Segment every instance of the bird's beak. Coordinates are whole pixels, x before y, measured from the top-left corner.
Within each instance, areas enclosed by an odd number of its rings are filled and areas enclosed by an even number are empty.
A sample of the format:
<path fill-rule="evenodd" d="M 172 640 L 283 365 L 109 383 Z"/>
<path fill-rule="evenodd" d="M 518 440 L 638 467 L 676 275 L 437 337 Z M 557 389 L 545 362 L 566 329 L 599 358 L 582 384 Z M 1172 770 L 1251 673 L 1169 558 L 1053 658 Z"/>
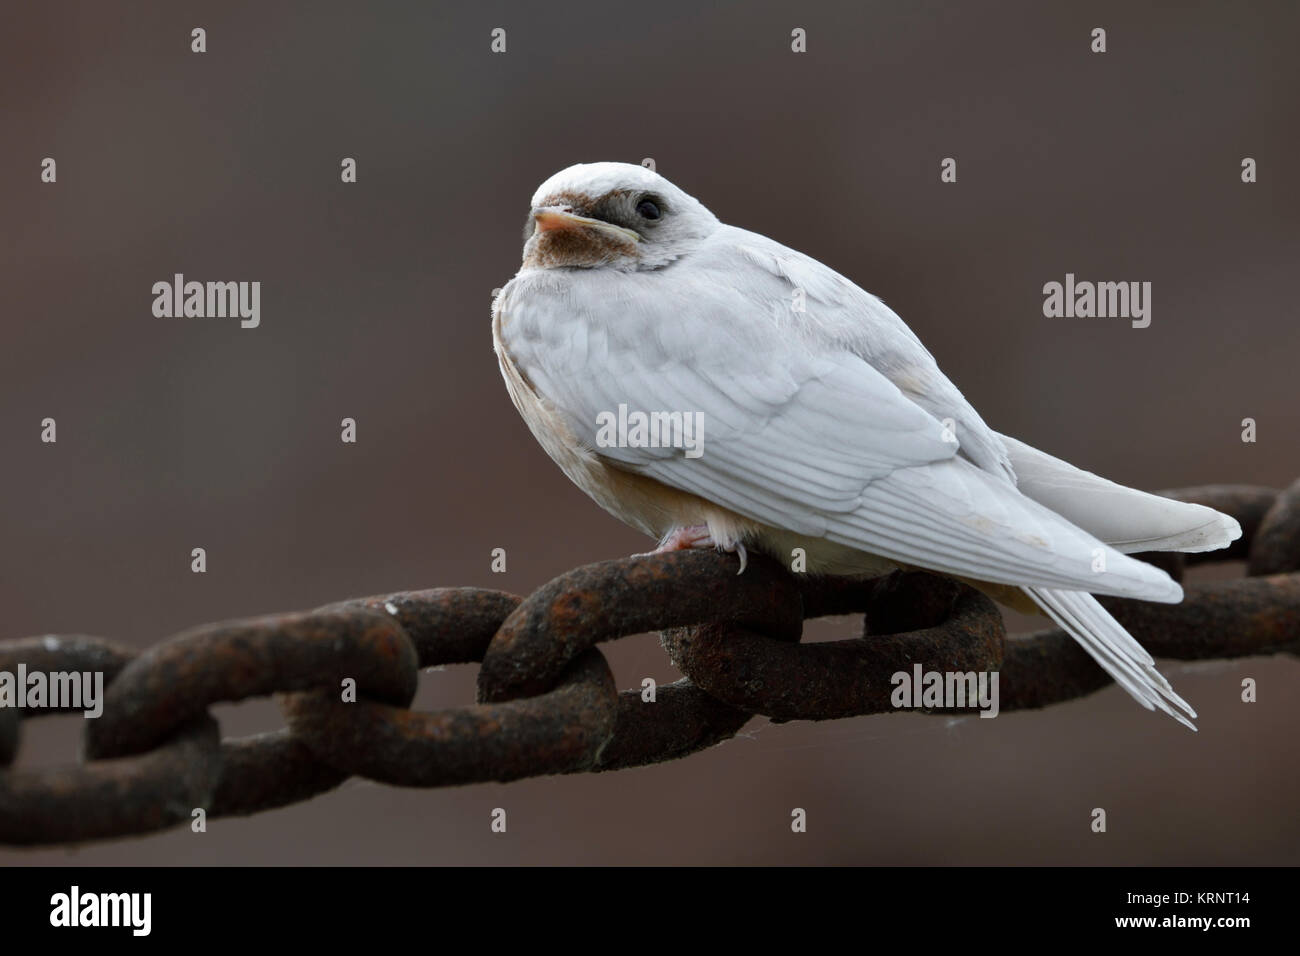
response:
<path fill-rule="evenodd" d="M 542 233 L 560 230 L 579 230 L 587 228 L 595 229 L 617 237 L 625 241 L 640 242 L 642 237 L 634 231 L 600 220 L 577 215 L 563 207 L 555 206 L 538 207 L 532 210 L 536 231 Z"/>

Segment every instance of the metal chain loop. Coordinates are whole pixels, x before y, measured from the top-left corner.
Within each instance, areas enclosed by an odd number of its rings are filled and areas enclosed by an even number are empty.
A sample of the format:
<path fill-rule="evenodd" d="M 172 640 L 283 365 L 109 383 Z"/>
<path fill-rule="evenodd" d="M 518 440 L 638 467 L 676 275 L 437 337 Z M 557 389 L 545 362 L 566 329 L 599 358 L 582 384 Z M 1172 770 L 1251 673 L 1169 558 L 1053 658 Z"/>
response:
<path fill-rule="evenodd" d="M 730 738 L 757 713 L 778 721 L 890 712 L 890 675 L 916 665 L 947 671 L 999 671 L 1001 710 L 1041 707 L 1100 690 L 1110 678 L 1059 628 L 1008 638 L 996 606 L 980 592 L 947 578 L 914 571 L 857 581 L 796 575 L 761 555 L 739 576 L 735 556 L 691 551 L 603 562 L 569 571 L 523 599 L 500 591 L 466 588 L 405 592 L 341 602 L 311 611 L 209 625 L 186 631 L 141 653 L 94 637 L 54 636 L 0 641 L 0 671 L 102 672 L 105 683 L 102 717 L 87 721 L 83 763 L 50 769 L 13 768 L 22 719 L 56 711 L 0 706 L 0 844 L 55 844 L 146 833 L 186 822 L 197 807 L 214 816 L 252 813 L 312 798 L 356 774 L 400 786 L 438 786 L 548 774 L 611 770 L 676 759 Z M 1243 539 L 1224 551 L 1187 555 L 1141 555 L 1181 578 L 1186 564 L 1245 559 L 1249 576 L 1190 588 L 1179 606 L 1108 599 L 1103 602 L 1155 656 L 1187 660 L 1300 651 L 1300 486 L 1299 481 L 1284 492 L 1252 486 L 1208 486 L 1165 494 L 1218 508 L 1242 522 Z M 684 677 L 645 698 L 640 690 L 618 690 L 598 642 L 654 631 Z M 421 666 L 480 662 L 477 703 L 427 713 L 410 711 Z M 211 704 L 277 694 L 289 728 L 221 743 Z M 828 614 L 865 614 L 863 635 L 849 640 L 800 644 L 803 620 Z"/>
<path fill-rule="evenodd" d="M 868 634 L 855 639 L 804 645 L 770 638 L 732 626 L 709 624 L 664 632 L 661 640 L 673 663 L 711 695 L 748 712 L 765 715 L 776 721 L 830 719 L 893 711 L 891 674 L 910 670 L 914 662 L 925 661 L 949 671 L 996 671 L 1000 668 L 1005 630 L 1001 613 L 990 599 L 969 586 L 930 574 L 912 572 L 859 583 L 856 593 L 844 591 L 842 584 L 812 577 L 802 586 L 814 610 L 832 609 L 834 613 L 865 612 L 869 621 L 892 615 L 901 632 Z M 917 614 L 905 625 L 898 599 L 901 594 L 926 594 L 932 606 L 928 615 Z M 828 586 L 837 590 L 833 600 L 828 601 L 818 591 Z"/>

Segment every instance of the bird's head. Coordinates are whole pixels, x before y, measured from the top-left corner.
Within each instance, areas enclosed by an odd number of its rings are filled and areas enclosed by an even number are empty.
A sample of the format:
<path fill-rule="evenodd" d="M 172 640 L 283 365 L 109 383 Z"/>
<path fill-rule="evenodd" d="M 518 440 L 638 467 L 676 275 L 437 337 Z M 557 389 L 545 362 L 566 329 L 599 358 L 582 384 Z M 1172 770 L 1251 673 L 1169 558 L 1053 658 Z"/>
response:
<path fill-rule="evenodd" d="M 607 162 L 575 165 L 558 172 L 543 183 L 534 194 L 525 231 L 523 268 L 613 268 L 629 272 L 663 268 L 689 251 L 719 226 L 718 220 L 702 204 L 653 171 L 640 165 Z"/>

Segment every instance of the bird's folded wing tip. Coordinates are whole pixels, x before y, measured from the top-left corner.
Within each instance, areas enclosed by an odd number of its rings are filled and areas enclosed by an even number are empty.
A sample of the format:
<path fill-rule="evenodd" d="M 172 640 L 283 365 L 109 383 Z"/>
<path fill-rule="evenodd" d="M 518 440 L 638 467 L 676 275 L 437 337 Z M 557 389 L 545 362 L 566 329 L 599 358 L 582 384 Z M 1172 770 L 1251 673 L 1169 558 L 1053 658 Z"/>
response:
<path fill-rule="evenodd" d="M 1216 550 L 1228 547 L 1232 543 L 1241 538 L 1243 533 L 1240 523 L 1232 516 L 1206 508 L 1213 515 L 1203 524 L 1186 533 L 1187 544 L 1179 550 L 1191 553 Z"/>
<path fill-rule="evenodd" d="M 1205 512 L 1204 520 L 1189 528 L 1159 537 L 1134 538 L 1120 541 L 1110 540 L 1111 545 L 1124 553 L 1131 554 L 1145 551 L 1162 552 L 1196 553 L 1219 550 L 1227 547 L 1242 536 L 1242 528 L 1235 518 L 1201 505 L 1192 505 L 1197 509 Z"/>

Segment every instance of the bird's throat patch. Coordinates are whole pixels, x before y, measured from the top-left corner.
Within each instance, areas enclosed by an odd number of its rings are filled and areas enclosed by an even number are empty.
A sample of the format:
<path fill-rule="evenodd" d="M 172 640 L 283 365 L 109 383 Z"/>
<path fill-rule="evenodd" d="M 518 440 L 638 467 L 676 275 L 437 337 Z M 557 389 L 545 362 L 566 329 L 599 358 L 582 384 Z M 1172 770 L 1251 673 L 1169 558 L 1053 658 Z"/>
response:
<path fill-rule="evenodd" d="M 580 267 L 588 268 L 636 257 L 636 246 L 632 240 L 591 226 L 577 225 L 570 228 L 555 229 L 536 233 L 528 242 L 522 265 L 527 268 Z"/>

